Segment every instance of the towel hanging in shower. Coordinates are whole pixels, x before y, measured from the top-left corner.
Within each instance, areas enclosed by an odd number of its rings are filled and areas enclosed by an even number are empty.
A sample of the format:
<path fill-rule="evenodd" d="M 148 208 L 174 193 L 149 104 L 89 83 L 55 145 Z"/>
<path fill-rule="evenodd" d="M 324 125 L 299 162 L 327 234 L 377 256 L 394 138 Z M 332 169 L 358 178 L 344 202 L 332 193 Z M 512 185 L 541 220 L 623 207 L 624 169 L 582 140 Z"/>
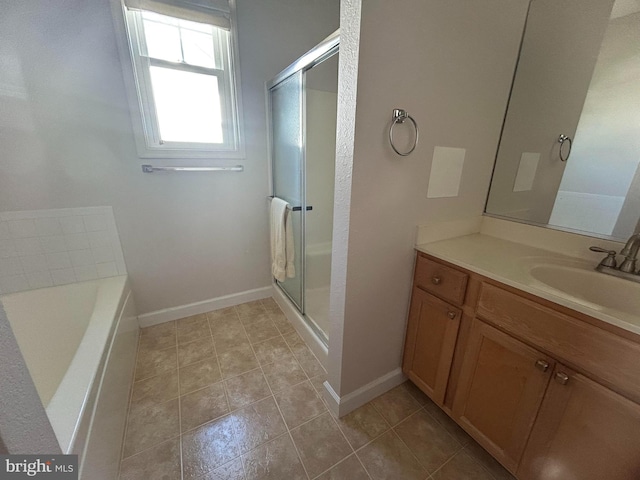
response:
<path fill-rule="evenodd" d="M 272 274 L 277 280 L 282 282 L 287 278 L 291 278 L 295 277 L 295 269 L 294 264 L 295 254 L 291 215 L 291 209 L 288 203 L 280 198 L 274 197 L 271 202 L 270 213 L 270 227 Z"/>

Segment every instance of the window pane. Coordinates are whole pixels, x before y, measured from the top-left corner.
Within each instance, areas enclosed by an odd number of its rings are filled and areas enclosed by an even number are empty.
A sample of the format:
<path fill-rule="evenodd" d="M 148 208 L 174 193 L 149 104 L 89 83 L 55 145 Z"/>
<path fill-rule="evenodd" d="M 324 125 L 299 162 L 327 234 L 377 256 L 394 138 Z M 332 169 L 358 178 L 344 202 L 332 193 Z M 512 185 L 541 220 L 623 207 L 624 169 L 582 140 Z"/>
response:
<path fill-rule="evenodd" d="M 144 19 L 144 30 L 147 47 L 147 55 L 150 57 L 175 62 L 182 62 L 182 57 L 179 30 L 177 27 Z"/>
<path fill-rule="evenodd" d="M 151 66 L 150 70 L 161 139 L 166 142 L 223 143 L 221 106 L 218 88 L 218 80 L 216 76 L 181 71 L 161 67 Z"/>
<path fill-rule="evenodd" d="M 184 55 L 184 61 L 189 64 L 210 68 L 215 68 L 214 49 L 212 35 L 185 29 L 182 29 L 182 43 Z"/>

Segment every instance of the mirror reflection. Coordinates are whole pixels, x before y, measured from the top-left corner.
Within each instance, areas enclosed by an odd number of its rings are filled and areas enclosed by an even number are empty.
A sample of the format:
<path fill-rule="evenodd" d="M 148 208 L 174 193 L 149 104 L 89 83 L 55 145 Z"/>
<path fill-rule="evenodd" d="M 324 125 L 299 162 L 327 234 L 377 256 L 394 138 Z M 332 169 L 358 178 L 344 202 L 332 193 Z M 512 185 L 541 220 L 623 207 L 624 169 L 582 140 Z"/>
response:
<path fill-rule="evenodd" d="M 539 225 L 575 230 L 598 236 L 626 239 L 637 229 L 640 212 L 640 24 L 640 2 L 632 0 L 532 0 L 502 134 L 486 209 L 487 213 Z"/>

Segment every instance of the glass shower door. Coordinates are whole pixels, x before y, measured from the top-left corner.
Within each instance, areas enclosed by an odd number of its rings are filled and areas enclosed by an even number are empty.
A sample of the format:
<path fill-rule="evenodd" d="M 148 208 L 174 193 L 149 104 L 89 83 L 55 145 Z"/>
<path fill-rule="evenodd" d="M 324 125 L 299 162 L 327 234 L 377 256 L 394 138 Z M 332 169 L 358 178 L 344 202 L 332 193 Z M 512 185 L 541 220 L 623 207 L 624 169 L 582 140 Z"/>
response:
<path fill-rule="evenodd" d="M 286 201 L 296 209 L 289 212 L 291 216 L 295 251 L 294 261 L 295 271 L 295 276 L 278 283 L 284 291 L 302 312 L 304 312 L 304 279 L 302 263 L 304 259 L 304 252 L 303 241 L 305 197 L 304 186 L 304 155 L 303 132 L 304 127 L 303 108 L 304 103 L 303 78 L 302 70 L 294 74 L 270 89 L 272 142 L 273 195 Z"/>
<path fill-rule="evenodd" d="M 338 73 L 338 52 L 305 71 L 305 115 L 306 119 L 305 142 L 305 183 L 307 205 L 313 207 L 305 213 L 305 313 L 325 342 L 328 342 L 332 243 L 334 198 Z"/>

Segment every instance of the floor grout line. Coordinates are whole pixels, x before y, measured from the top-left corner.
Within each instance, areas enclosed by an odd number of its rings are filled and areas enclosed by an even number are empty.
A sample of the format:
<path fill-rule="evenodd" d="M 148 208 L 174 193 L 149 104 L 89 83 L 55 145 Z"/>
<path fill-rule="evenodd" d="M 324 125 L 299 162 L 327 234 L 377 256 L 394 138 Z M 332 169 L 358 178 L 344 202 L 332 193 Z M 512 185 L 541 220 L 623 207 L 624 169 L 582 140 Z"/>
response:
<path fill-rule="evenodd" d="M 260 370 L 264 378 L 264 373 L 259 364 L 258 367 L 224 379 L 221 372 L 221 379 L 203 387 L 181 394 L 181 396 L 187 395 L 207 388 L 217 383 L 223 383 L 223 387 L 228 409 L 227 413 L 214 418 L 181 433 L 184 434 L 190 432 L 202 426 L 224 417 L 225 415 L 229 415 L 239 410 L 250 406 L 260 402 L 271 396 L 276 396 L 273 392 L 271 394 L 242 406 L 231 410 L 231 407 L 228 395 L 228 389 L 225 382 L 255 371 Z M 221 370 L 218 357 L 217 359 L 219 369 Z M 192 365 L 199 362 L 195 362 L 184 367 Z M 217 358 L 217 349 L 215 355 Z M 265 377 L 265 383 L 268 383 Z M 264 366 L 272 364 L 276 362 L 271 363 Z M 304 380 L 302 383 L 308 380 Z M 279 391 L 275 393 L 280 393 Z"/>
<path fill-rule="evenodd" d="M 140 345 L 142 337 L 142 333 L 140 333 L 138 339 L 133 377 L 131 384 L 127 412 L 127 416 L 125 428 L 125 435 L 123 440 L 122 455 L 120 459 L 119 469 L 119 476 L 121 473 L 121 468 L 124 461 L 157 447 L 162 444 L 175 439 L 180 437 L 180 432 L 178 429 L 178 434 L 170 437 L 147 447 L 133 454 L 126 457 L 124 455 L 125 442 L 129 427 L 129 417 L 133 403 L 133 396 L 134 388 L 136 383 L 148 380 L 164 374 L 170 373 L 174 371 L 174 369 L 136 381 L 135 376 L 137 368 L 138 359 L 138 355 L 140 352 Z M 171 348 L 175 348 L 177 353 L 177 325 L 174 320 L 174 325 L 176 338 L 176 342 L 175 346 L 166 347 L 160 350 L 167 350 Z M 162 404 L 179 399 L 179 390 L 178 393 L 178 397 L 168 399 L 159 403 Z M 178 409 L 178 415 L 180 415 L 180 411 Z"/>
<path fill-rule="evenodd" d="M 134 376 L 134 383 L 140 382 L 157 376 L 174 370 L 173 367 L 172 369 L 165 371 L 167 372 L 162 372 L 158 373 L 148 376 L 140 378 L 135 378 Z M 176 348 L 176 352 L 178 345 L 176 341 L 176 344 L 165 348 L 156 350 L 156 351 L 161 352 L 163 352 L 169 350 L 173 348 Z M 138 353 L 140 352 L 137 352 L 136 359 L 136 363 L 138 359 Z M 176 360 L 176 365 L 177 365 L 177 361 Z M 178 368 L 177 366 L 175 367 Z"/>
<path fill-rule="evenodd" d="M 231 412 L 231 403 L 230 403 L 226 385 L 223 377 L 222 370 L 218 353 L 218 350 L 215 345 L 215 340 L 211 326 L 211 321 L 209 318 L 208 312 L 206 315 L 207 325 L 211 338 L 212 343 L 214 348 L 214 355 L 216 360 L 216 364 L 220 373 L 220 380 L 222 383 L 223 390 L 225 397 L 225 399 L 229 413 Z"/>
<path fill-rule="evenodd" d="M 431 477 L 441 470 L 443 468 L 457 456 L 462 450 L 460 450 L 453 455 L 441 465 L 431 473 Z"/>
<path fill-rule="evenodd" d="M 492 479 L 497 480 L 498 480 L 491 470 L 479 459 L 467 449 L 468 445 L 464 445 L 461 449 L 460 451 L 462 451 L 468 455 L 474 461 L 484 469 L 489 475 Z M 511 475 L 510 471 L 509 473 L 508 471 L 509 475 Z M 456 452 L 456 456 L 458 452 Z"/>
<path fill-rule="evenodd" d="M 456 439 L 437 418 L 430 414 L 430 412 L 426 409 L 426 405 L 422 405 L 409 391 L 409 395 L 420 405 L 420 408 L 395 425 L 390 427 L 403 444 L 407 447 L 412 455 L 425 470 L 428 474 L 427 480 L 430 478 L 447 463 L 453 459 L 460 452 L 465 449 L 466 445 Z M 454 440 L 460 446 L 445 462 L 432 472 L 429 471 L 420 461 L 409 446 L 395 430 L 395 428 L 406 421 L 411 417 L 417 414 L 422 411 L 423 411 L 441 427 L 446 435 Z M 371 404 L 385 420 L 389 426 L 390 424 L 375 404 Z"/>
<path fill-rule="evenodd" d="M 389 428 L 389 429 L 393 428 L 390 422 L 375 404 L 374 401 L 376 399 L 373 399 L 369 402 L 368 402 L 381 417 L 385 422 Z M 380 397 L 375 397 L 378 398 Z"/>
<path fill-rule="evenodd" d="M 344 460 L 352 454 L 355 455 L 355 450 L 351 444 L 343 431 L 338 423 L 336 419 L 333 418 L 333 416 L 329 410 L 329 416 L 347 444 L 351 450 L 351 454 L 348 455 L 339 462 L 338 462 L 332 466 L 327 470 L 329 470 L 336 466 L 339 463 Z"/>
<path fill-rule="evenodd" d="M 179 354 L 178 334 L 177 327 L 178 324 L 176 320 L 175 325 L 176 351 L 176 360 L 177 370 L 176 368 L 178 395 L 178 433 L 179 453 L 180 475 L 180 479 L 184 480 L 183 465 L 183 459 L 182 436 L 182 416 L 181 405 L 180 382 L 180 377 Z"/>
<path fill-rule="evenodd" d="M 308 480 L 310 480 L 310 476 L 300 454 L 300 452 L 294 440 L 290 430 L 285 420 L 281 409 L 278 403 L 275 398 L 275 394 L 271 386 L 266 378 L 264 371 L 263 366 L 258 362 L 268 387 L 274 400 L 277 409 L 283 422 L 285 429 L 294 448 L 299 461 Z M 295 356 L 292 351 L 286 340 L 282 334 L 280 335 L 291 352 L 295 360 Z M 255 357 L 255 350 L 252 343 L 250 343 L 251 348 Z M 246 335 L 246 327 L 243 323 L 242 325 L 245 330 Z M 257 355 L 256 358 L 257 361 Z M 296 361 L 297 363 L 297 358 Z M 303 371 L 304 373 L 304 368 Z M 306 377 L 306 372 L 305 375 Z"/>
<path fill-rule="evenodd" d="M 150 446 L 138 452 L 123 459 L 124 460 L 129 460 L 137 456 L 145 453 L 161 445 L 179 438 L 182 435 L 176 434 L 160 442 Z"/>
<path fill-rule="evenodd" d="M 230 409 L 230 404 L 228 398 L 227 391 L 225 386 L 217 350 L 215 346 L 215 342 L 211 328 L 208 312 L 205 312 L 205 317 L 209 334 L 214 351 L 213 355 L 207 357 L 201 360 L 185 365 L 179 366 L 178 369 L 187 367 L 194 364 L 205 361 L 210 358 L 215 358 L 220 374 L 220 380 L 217 381 L 205 386 L 186 393 L 183 395 L 188 395 L 208 388 L 217 383 L 222 383 L 223 392 L 227 406 L 227 412 L 224 414 L 209 420 L 188 430 L 182 431 L 182 426 L 180 423 L 180 448 L 181 470 L 181 479 L 184 480 L 184 467 L 182 451 L 182 440 L 183 436 L 200 428 L 205 425 L 212 423 L 226 416 L 231 414 Z M 223 466 L 234 461 L 240 457 L 240 453 L 237 456 L 222 464 L 217 466 L 209 471 L 205 472 L 206 475 Z M 188 344 L 193 342 L 188 342 L 184 344 Z M 236 440 L 234 435 L 234 444 Z M 180 393 L 180 397 L 184 396 Z"/>
<path fill-rule="evenodd" d="M 215 338 L 213 334 L 213 330 L 211 328 L 211 321 L 207 312 L 207 321 L 214 346 L 214 351 L 221 379 L 223 390 L 227 404 L 228 411 L 227 415 L 231 415 L 231 403 L 229 399 L 228 391 L 222 371 L 222 366 L 216 346 Z M 238 450 L 238 456 L 228 462 L 213 469 L 213 470 L 236 460 L 239 459 L 243 473 L 243 477 L 246 477 L 246 474 L 239 445 L 237 445 L 237 440 L 234 434 L 234 441 Z M 233 308 L 236 319 L 239 322 L 239 316 L 234 306 Z M 232 425 L 236 425 L 235 424 L 232 418 Z M 235 427 L 234 430 L 235 435 Z"/>
<path fill-rule="evenodd" d="M 408 420 L 413 416 L 419 413 L 422 409 L 422 408 L 410 415 L 395 426 L 391 428 L 391 429 L 397 437 L 408 450 L 420 466 L 427 472 L 427 477 L 424 479 L 427 480 L 431 476 L 431 472 L 427 468 L 418 458 L 413 450 L 404 440 L 401 436 L 395 429 L 398 426 Z"/>
<path fill-rule="evenodd" d="M 211 330 L 211 335 L 213 338 L 213 345 L 215 349 L 216 355 L 216 360 L 218 363 L 218 367 L 220 371 L 220 376 L 225 394 L 227 398 L 227 404 L 229 407 L 229 416 L 233 413 L 231 410 L 231 401 L 229 401 L 229 393 L 226 381 L 234 377 L 225 378 L 222 369 L 222 364 L 220 361 L 220 357 L 218 353 L 218 348 L 215 347 L 216 343 L 215 338 L 213 335 L 213 330 Z M 237 440 L 238 439 L 234 438 L 238 452 L 238 456 L 231 461 L 239 460 L 242 471 L 242 478 L 247 478 L 247 471 L 244 464 L 243 454 L 240 449 L 240 445 L 237 444 Z M 234 305 L 233 309 L 236 319 L 242 326 L 244 331 L 244 325 L 243 325 L 237 310 Z M 211 321 L 209 321 L 209 329 L 211 329 Z M 209 315 L 207 315 L 207 320 L 209 320 Z M 232 421 L 232 424 L 235 425 L 235 422 Z M 234 430 L 234 437 L 235 435 L 235 429 L 233 426 Z M 245 336 L 247 333 L 245 330 Z M 248 343 L 251 344 L 251 341 Z M 251 372 L 252 370 L 248 370 Z M 240 409 L 236 409 L 235 411 Z"/>
<path fill-rule="evenodd" d="M 352 448 L 356 454 L 360 451 L 365 447 L 369 445 L 382 436 L 388 432 L 393 428 L 387 420 L 379 411 L 371 401 L 366 403 L 371 405 L 375 411 L 383 420 L 387 424 L 387 429 L 364 444 L 356 449 L 352 447 Z M 351 444 L 347 438 L 347 442 L 351 445 Z"/>
<path fill-rule="evenodd" d="M 334 468 L 348 460 L 349 458 L 354 457 L 356 458 L 363 467 L 364 470 L 368 477 L 371 478 L 367 471 L 366 470 L 355 453 L 356 452 L 353 452 L 348 455 L 327 469 L 311 479 L 312 480 L 316 480 L 321 477 L 325 474 L 330 471 Z"/>
<path fill-rule="evenodd" d="M 287 433 L 296 451 L 299 460 L 308 478 L 310 477 L 303 462 L 299 451 L 291 435 L 291 430 L 298 428 L 304 424 L 327 413 L 326 406 L 325 407 L 325 411 L 290 429 L 284 418 L 284 416 L 275 396 L 277 394 L 308 381 L 312 387 L 315 394 L 320 398 L 311 381 L 311 378 L 315 378 L 321 374 L 310 376 L 300 363 L 298 359 L 293 352 L 291 346 L 284 337 L 286 336 L 276 327 L 278 334 L 270 338 L 259 341 L 261 342 L 252 343 L 249 339 L 249 344 L 254 355 L 257 358 L 255 347 L 258 344 L 266 342 L 275 338 L 281 338 L 294 359 L 304 375 L 305 379 L 301 381 L 281 389 L 276 392 L 266 380 L 265 372 L 263 368 L 276 362 L 262 365 L 259 361 L 256 368 L 231 377 L 225 378 L 223 376 L 219 358 L 218 351 L 215 347 L 215 342 L 209 321 L 208 315 L 206 315 L 207 323 L 209 331 L 214 347 L 214 356 L 216 357 L 216 361 L 221 374 L 221 377 L 219 381 L 223 383 L 223 390 L 225 394 L 225 400 L 227 403 L 228 414 L 232 413 L 228 395 L 228 391 L 226 385 L 226 381 L 259 369 L 265 379 L 268 388 L 271 393 L 269 396 L 273 397 L 274 402 L 278 409 L 279 414 L 282 418 L 286 432 L 279 436 L 281 436 Z M 153 378 L 157 376 L 172 372 L 175 370 L 178 380 L 178 386 L 179 430 L 177 435 L 158 443 L 129 457 L 137 455 L 168 441 L 178 438 L 180 445 L 180 461 L 181 479 L 184 474 L 184 467 L 182 455 L 182 439 L 183 435 L 214 421 L 224 416 L 223 415 L 197 426 L 188 431 L 182 432 L 181 409 L 181 397 L 208 387 L 207 386 L 183 394 L 180 390 L 179 373 L 180 368 L 186 367 L 189 365 L 183 365 L 169 371 L 160 373 L 149 377 L 137 380 L 138 381 L 142 381 Z M 167 350 L 171 348 L 176 348 L 176 354 L 179 347 L 177 335 L 177 325 L 178 321 L 174 321 L 175 346 L 166 348 L 160 350 Z M 240 324 L 248 339 L 249 336 L 247 330 L 252 325 L 245 325 L 240 318 L 240 316 L 236 311 L 236 320 L 240 321 Z M 266 442 L 245 453 L 239 453 L 237 457 L 229 461 L 233 461 L 238 458 L 241 458 L 248 453 L 256 448 L 258 448 L 269 442 Z M 235 411 L 261 401 L 268 397 L 268 396 L 261 399 L 234 410 Z M 130 394 L 129 407 L 130 407 L 133 389 L 133 385 L 137 382 L 133 381 Z M 355 452 L 347 440 L 348 444 L 352 450 L 352 454 Z M 138 352 L 137 348 L 136 355 L 136 361 L 137 363 Z M 339 430 L 344 438 L 344 434 L 340 428 Z M 287 331 L 287 335 L 295 330 Z M 243 470 L 244 472 L 244 462 L 242 462 Z M 134 379 L 135 381 L 135 368 L 134 370 Z M 167 401 L 176 400 L 174 399 L 167 400 Z M 332 468 L 336 465 L 333 465 L 329 468 Z M 138 340 L 138 347 L 139 345 L 140 340 Z M 178 360 L 176 360 L 176 364 L 178 364 Z M 191 362 L 194 364 L 199 362 Z M 268 315 L 271 312 L 267 312 Z M 317 360 L 314 354 L 314 358 Z"/>
<path fill-rule="evenodd" d="M 360 447 L 355 452 L 356 456 L 367 473 L 371 477 L 363 462 L 357 454 L 366 447 L 371 444 L 390 431 L 394 433 L 399 440 L 405 445 L 413 457 L 418 463 L 427 473 L 427 480 L 431 475 L 429 471 L 418 459 L 412 450 L 394 429 L 399 425 L 404 422 L 412 416 L 418 414 L 422 410 L 424 410 L 424 406 L 420 405 L 420 408 L 392 427 L 391 424 L 381 412 L 377 406 L 371 402 L 368 402 L 387 424 L 388 428 L 383 432 Z"/>
<path fill-rule="evenodd" d="M 331 413 L 325 409 L 324 411 L 319 414 L 316 415 L 293 427 L 289 428 L 289 430 L 296 430 L 321 416 L 326 414 L 327 413 Z"/>
<path fill-rule="evenodd" d="M 358 461 L 366 475 L 371 479 L 373 478 L 358 455 L 357 456 L 357 452 L 353 454 Z"/>
<path fill-rule="evenodd" d="M 178 322 L 183 319 L 173 321 L 174 327 L 175 345 L 160 350 L 176 349 L 176 373 L 178 384 L 178 434 L 130 455 L 127 459 L 138 456 L 167 442 L 178 440 L 180 460 L 180 480 L 186 479 L 182 445 L 183 436 L 208 424 L 218 421 L 223 417 L 232 415 L 240 410 L 271 398 L 284 425 L 284 432 L 244 452 L 240 448 L 238 441 L 238 426 L 232 417 L 233 442 L 237 450 L 237 455 L 212 469 L 208 474 L 223 466 L 239 461 L 240 465 L 233 465 L 247 477 L 248 472 L 245 457 L 256 450 L 286 435 L 293 446 L 299 463 L 308 480 L 316 480 L 346 461 L 353 455 L 369 479 L 373 478 L 360 457 L 361 451 L 389 432 L 400 440 L 400 444 L 408 449 L 412 457 L 426 472 L 425 480 L 432 480 L 439 471 L 455 458 L 463 453 L 469 455 L 492 479 L 496 478 L 492 471 L 473 455 L 468 448 L 469 445 L 449 431 L 449 427 L 439 420 L 415 394 L 408 392 L 420 407 L 393 425 L 385 416 L 380 406 L 370 402 L 374 412 L 382 418 L 386 427 L 384 431 L 357 448 L 352 445 L 340 423 L 340 419 L 334 418 L 322 396 L 313 382 L 326 377 L 326 371 L 313 351 L 307 345 L 294 327 L 283 333 L 272 317 L 278 314 L 271 307 L 267 308 L 261 299 L 241 314 L 237 306 L 233 306 L 233 321 L 238 322 L 258 366 L 239 374 L 225 377 L 223 373 L 220 352 L 216 344 L 216 337 L 213 333 L 215 321 L 224 317 L 213 319 L 209 316 L 210 312 L 203 314 L 206 319 L 208 332 L 214 349 L 212 355 L 186 365 L 179 366 Z M 312 477 L 302 459 L 301 451 L 293 438 L 292 432 L 297 430 L 327 413 L 350 448 L 348 454 L 319 474 Z M 396 429 L 423 411 L 438 424 L 449 439 L 453 439 L 458 445 L 456 451 L 432 473 L 422 463 L 409 445 L 400 435 Z M 182 433 L 182 397 L 207 388 L 221 381 L 226 405 L 226 413 L 194 427 Z M 279 349 L 281 340 L 295 361 L 294 365 L 301 369 L 304 379 L 276 390 L 267 379 L 266 369 L 278 363 L 277 357 L 273 362 L 262 364 L 258 359 L 257 351 L 260 345 L 278 339 L 274 347 Z M 316 397 L 322 400 L 323 411 L 292 427 L 287 422 L 277 397 L 287 397 L 286 393 L 308 381 Z M 267 387 L 263 394 L 270 393 L 266 396 L 236 408 L 232 409 L 231 396 L 227 383 L 237 378 L 253 372 L 261 375 Z M 181 369 L 211 358 L 215 358 L 220 375 L 218 380 L 202 387 L 183 393 L 180 385 Z M 277 330 L 277 334 L 254 343 L 248 333 L 254 325 L 246 317 L 265 313 Z M 174 369 L 139 379 L 135 378 L 138 368 L 138 360 L 140 353 L 146 354 L 146 349 L 141 349 L 143 334 L 141 333 L 137 341 L 135 362 L 127 406 L 127 417 L 124 432 L 125 441 L 129 428 L 129 415 L 131 411 L 135 383 L 151 379 L 157 376 L 173 373 Z M 302 351 L 302 347 L 307 348 L 312 355 L 306 363 L 311 363 L 311 357 L 322 367 L 320 373 L 312 374 L 316 366 L 312 364 L 308 373 L 293 349 Z M 123 439 L 118 475 L 121 474 L 125 443 Z M 268 346 L 263 352 L 271 355 Z M 307 409 L 303 409 L 304 415 L 311 412 Z M 282 379 L 276 375 L 278 385 Z M 301 358 L 307 359 L 306 352 Z M 243 393 L 245 389 L 240 389 L 238 393 Z M 193 340 L 183 345 L 197 341 Z"/>
<path fill-rule="evenodd" d="M 137 364 L 138 354 L 140 343 L 141 335 L 139 331 L 136 344 L 136 351 L 134 359 L 134 365 L 130 383 L 126 414 L 125 415 L 125 427 L 123 431 L 122 443 L 121 447 L 120 452 L 117 477 L 119 479 L 121 475 L 121 471 L 122 463 L 124 459 L 124 455 L 125 441 L 127 437 L 127 433 L 129 425 L 129 415 L 133 394 L 133 388 L 135 381 L 135 376 L 137 368 Z"/>
<path fill-rule="evenodd" d="M 392 429 L 388 427 L 388 429 L 376 436 L 366 443 L 354 450 L 356 454 L 361 451 L 372 443 L 374 442 L 387 433 Z"/>

